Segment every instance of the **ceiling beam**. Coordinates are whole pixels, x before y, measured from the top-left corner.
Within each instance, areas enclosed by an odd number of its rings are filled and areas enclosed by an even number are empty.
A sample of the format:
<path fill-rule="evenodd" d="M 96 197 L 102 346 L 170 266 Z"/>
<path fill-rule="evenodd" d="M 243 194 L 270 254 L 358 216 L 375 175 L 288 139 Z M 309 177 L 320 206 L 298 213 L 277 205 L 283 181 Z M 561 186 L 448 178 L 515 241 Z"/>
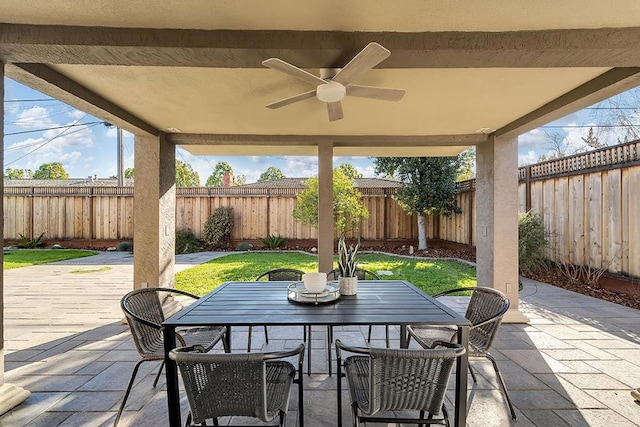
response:
<path fill-rule="evenodd" d="M 140 66 L 185 66 L 231 68 L 262 68 L 261 62 L 266 58 L 277 57 L 303 68 L 327 68 L 342 67 L 369 42 L 376 41 L 392 51 L 392 55 L 380 65 L 386 68 L 473 68 L 511 67 L 518 68 L 545 67 L 627 67 L 640 65 L 640 27 L 498 32 L 356 32 L 324 31 L 250 30 L 207 30 L 91 27 L 44 25 L 0 24 L 0 61 L 8 63 L 86 64 Z"/>
<path fill-rule="evenodd" d="M 566 93 L 535 110 L 495 131 L 494 136 L 515 137 L 599 102 L 640 85 L 640 68 L 614 68 Z"/>
<path fill-rule="evenodd" d="M 160 133 L 156 128 L 73 80 L 63 75 L 46 65 L 40 64 L 9 64 L 6 68 L 6 76 L 12 79 L 59 100 L 91 115 L 135 134 L 147 134 L 156 136 Z"/>
<path fill-rule="evenodd" d="M 488 135 L 484 134 L 449 135 L 350 135 L 251 135 L 229 134 L 202 134 L 172 133 L 167 135 L 167 140 L 177 145 L 213 145 L 252 146 L 314 146 L 324 142 L 331 142 L 336 147 L 384 147 L 391 146 L 406 147 L 445 146 L 466 146 L 479 144 L 488 141 Z"/>

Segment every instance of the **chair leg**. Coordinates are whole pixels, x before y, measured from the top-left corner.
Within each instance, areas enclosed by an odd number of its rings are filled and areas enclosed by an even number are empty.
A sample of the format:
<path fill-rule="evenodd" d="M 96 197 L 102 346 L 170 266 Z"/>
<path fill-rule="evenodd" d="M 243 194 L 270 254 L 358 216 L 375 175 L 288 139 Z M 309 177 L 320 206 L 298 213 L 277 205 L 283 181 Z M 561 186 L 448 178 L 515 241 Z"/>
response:
<path fill-rule="evenodd" d="M 251 352 L 252 333 L 253 326 L 249 326 L 248 329 L 248 339 L 247 348 L 247 352 Z"/>
<path fill-rule="evenodd" d="M 419 418 L 420 420 L 424 419 L 425 413 L 425 411 L 424 410 L 420 410 L 419 414 Z M 418 427 L 421 427 L 425 425 L 422 423 L 418 423 Z M 431 414 L 429 416 L 431 419 Z"/>
<path fill-rule="evenodd" d="M 496 360 L 488 353 L 484 354 L 492 363 L 501 387 L 508 404 L 512 419 L 516 421 L 517 417 L 513 406 L 503 378 L 499 370 Z"/>
<path fill-rule="evenodd" d="M 286 412 L 282 411 L 280 411 L 279 416 L 279 427 L 285 427 L 286 419 Z"/>
<path fill-rule="evenodd" d="M 445 427 L 450 427 L 449 416 L 446 408 L 443 402 L 442 409 L 442 413 L 444 421 Z"/>
<path fill-rule="evenodd" d="M 369 325 L 368 327 L 368 331 L 367 342 L 371 343 L 372 333 L 372 325 Z"/>
<path fill-rule="evenodd" d="M 352 406 L 352 411 L 353 427 L 359 427 L 360 425 L 358 415 L 358 408 L 356 403 L 353 403 Z"/>
<path fill-rule="evenodd" d="M 268 334 L 268 330 L 266 325 L 264 325 L 265 342 L 268 344 L 269 342 Z"/>
<path fill-rule="evenodd" d="M 474 383 L 477 383 L 477 380 L 474 369 L 471 366 L 471 364 L 468 364 L 468 368 L 469 372 L 471 375 Z"/>
<path fill-rule="evenodd" d="M 139 368 L 142 363 L 147 361 L 143 359 L 136 363 L 126 390 L 122 401 L 116 416 L 114 423 L 114 427 L 118 425 L 119 421 L 125 406 L 131 390 L 133 384 Z"/>
<path fill-rule="evenodd" d="M 159 379 L 164 367 L 164 360 L 163 360 L 157 373 L 154 381 L 153 386 L 155 388 L 159 380 Z"/>

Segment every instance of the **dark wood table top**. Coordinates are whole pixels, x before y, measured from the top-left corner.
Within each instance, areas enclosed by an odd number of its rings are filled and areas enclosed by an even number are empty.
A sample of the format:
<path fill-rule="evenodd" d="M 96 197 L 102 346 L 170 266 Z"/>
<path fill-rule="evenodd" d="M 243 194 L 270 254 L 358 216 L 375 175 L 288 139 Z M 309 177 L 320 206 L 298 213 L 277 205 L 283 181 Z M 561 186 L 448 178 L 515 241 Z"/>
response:
<path fill-rule="evenodd" d="M 337 301 L 317 305 L 294 302 L 287 299 L 287 286 L 293 282 L 227 282 L 166 320 L 163 324 L 168 327 L 221 325 L 236 326 L 257 325 L 371 325 L 400 325 L 417 324 L 470 326 L 469 320 L 442 304 L 406 281 L 388 280 L 359 280 L 357 296 L 341 296 Z"/>

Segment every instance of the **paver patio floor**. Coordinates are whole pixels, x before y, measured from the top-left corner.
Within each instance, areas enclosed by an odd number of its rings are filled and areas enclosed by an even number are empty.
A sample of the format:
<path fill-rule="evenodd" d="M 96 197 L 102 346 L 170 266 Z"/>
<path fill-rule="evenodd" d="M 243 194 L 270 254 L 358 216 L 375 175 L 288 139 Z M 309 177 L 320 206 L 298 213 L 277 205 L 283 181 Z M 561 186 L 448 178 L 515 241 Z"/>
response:
<path fill-rule="evenodd" d="M 111 425 L 134 364 L 139 360 L 119 307 L 119 298 L 132 288 L 133 268 L 131 254 L 107 252 L 92 257 L 52 264 L 4 271 L 5 313 L 5 381 L 25 388 L 33 393 L 25 403 L 0 417 L 0 426 L 88 426 Z M 631 309 L 536 282 L 525 280 L 520 309 L 532 320 L 528 325 L 503 325 L 492 352 L 498 361 L 518 414 L 518 421 L 510 421 L 505 403 L 497 386 L 490 362 L 477 359 L 470 361 L 479 375 L 477 384 L 469 383 L 469 426 L 640 426 L 640 406 L 634 404 L 629 391 L 640 386 L 640 310 Z M 312 377 L 305 377 L 305 421 L 307 426 L 335 426 L 336 378 L 327 376 L 324 328 L 314 329 Z M 163 378 L 155 390 L 151 385 L 159 363 L 143 363 L 120 426 L 163 426 L 167 424 L 166 397 Z M 268 349 L 278 349 L 295 345 L 302 340 L 302 328 L 271 328 Z M 348 344 L 365 345 L 366 328 L 336 328 L 335 336 Z M 177 257 L 176 268 L 182 269 L 210 259 L 218 254 L 202 253 Z M 234 351 L 246 350 L 246 332 L 234 333 Z M 297 426 L 297 400 L 294 392 L 287 425 Z M 88 269 L 105 265 L 113 267 L 108 271 L 72 275 L 71 270 Z M 384 327 L 374 327 L 373 345 L 384 346 Z M 256 328 L 253 335 L 255 349 L 263 344 L 262 328 Z M 448 298 L 446 303 L 461 310 L 463 298 Z M 399 345 L 398 328 L 392 328 L 393 345 Z M 345 405 L 344 419 L 348 426 L 351 418 L 349 406 Z M 450 389 L 447 405 L 451 408 L 453 393 Z M 187 412 L 187 403 L 183 398 L 183 418 Z"/>

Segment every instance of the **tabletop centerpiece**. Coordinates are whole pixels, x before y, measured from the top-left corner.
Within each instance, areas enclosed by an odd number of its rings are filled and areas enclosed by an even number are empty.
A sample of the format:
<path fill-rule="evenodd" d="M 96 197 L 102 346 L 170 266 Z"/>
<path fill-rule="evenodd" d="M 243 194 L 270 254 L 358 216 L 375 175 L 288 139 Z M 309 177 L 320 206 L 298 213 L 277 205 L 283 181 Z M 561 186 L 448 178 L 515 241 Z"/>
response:
<path fill-rule="evenodd" d="M 357 292 L 358 279 L 356 274 L 358 262 L 357 261 L 357 254 L 359 249 L 360 243 L 358 242 L 355 247 L 352 245 L 347 246 L 346 240 L 344 236 L 341 236 L 338 242 L 338 271 L 340 291 L 340 295 L 355 295 Z"/>

